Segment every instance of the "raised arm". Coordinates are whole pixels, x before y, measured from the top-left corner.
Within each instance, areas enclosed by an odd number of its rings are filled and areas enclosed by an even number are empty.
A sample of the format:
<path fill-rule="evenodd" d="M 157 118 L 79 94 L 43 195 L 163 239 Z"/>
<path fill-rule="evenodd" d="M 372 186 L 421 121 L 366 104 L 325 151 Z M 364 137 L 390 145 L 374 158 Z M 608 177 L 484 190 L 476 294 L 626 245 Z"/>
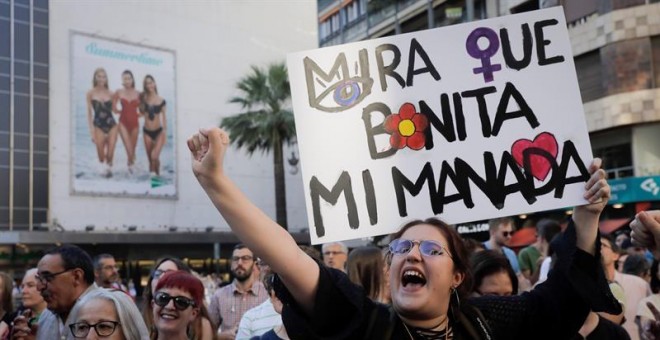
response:
<path fill-rule="evenodd" d="M 187 140 L 187 144 L 191 152 L 193 173 L 215 206 L 222 215 L 238 238 L 259 256 L 264 259 L 279 276 L 294 298 L 310 316 L 314 306 L 314 301 L 319 279 L 319 269 L 317 264 L 298 247 L 291 235 L 253 204 L 225 174 L 223 168 L 223 159 L 229 144 L 229 139 L 226 133 L 218 128 L 202 129 Z"/>
<path fill-rule="evenodd" d="M 577 237 L 576 246 L 588 253 L 594 255 L 596 250 L 595 246 L 598 233 L 598 224 L 600 215 L 607 204 L 610 197 L 611 191 L 606 179 L 606 173 L 601 167 L 602 162 L 600 158 L 595 158 L 588 169 L 592 176 L 585 185 L 586 192 L 584 196 L 591 204 L 575 207 L 573 217 L 576 227 L 576 235 Z"/>

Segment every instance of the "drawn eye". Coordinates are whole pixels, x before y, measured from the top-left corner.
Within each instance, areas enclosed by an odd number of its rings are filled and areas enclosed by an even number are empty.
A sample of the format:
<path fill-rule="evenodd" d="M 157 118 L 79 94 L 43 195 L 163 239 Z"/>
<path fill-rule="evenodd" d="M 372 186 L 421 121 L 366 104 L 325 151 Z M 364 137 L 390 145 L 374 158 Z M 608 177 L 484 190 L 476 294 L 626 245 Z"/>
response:
<path fill-rule="evenodd" d="M 318 109 L 328 112 L 340 112 L 351 108 L 360 103 L 371 91 L 373 80 L 356 77 L 345 79 L 339 81 L 333 84 L 326 89 L 316 98 L 318 105 Z"/>

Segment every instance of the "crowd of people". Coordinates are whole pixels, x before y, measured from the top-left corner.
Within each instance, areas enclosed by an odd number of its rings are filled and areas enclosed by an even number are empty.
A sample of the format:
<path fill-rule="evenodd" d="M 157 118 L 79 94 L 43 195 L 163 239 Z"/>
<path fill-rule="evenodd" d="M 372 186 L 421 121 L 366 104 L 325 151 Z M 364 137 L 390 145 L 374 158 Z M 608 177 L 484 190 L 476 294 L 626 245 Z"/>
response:
<path fill-rule="evenodd" d="M 220 129 L 202 130 L 187 142 L 193 157 L 193 171 L 210 198 L 241 241 L 231 252 L 232 281 L 221 287 L 207 287 L 185 262 L 171 255 L 156 260 L 143 293 L 144 304 L 140 307 L 119 280 L 115 257 L 106 253 L 93 257 L 75 245 L 61 245 L 46 252 L 35 267 L 25 272 L 21 286 L 22 302 L 15 310 L 11 298 L 11 277 L 0 275 L 0 336 L 13 339 L 321 339 L 651 339 L 660 338 L 660 277 L 656 258 L 660 258 L 660 211 L 641 212 L 631 224 L 632 233 L 615 239 L 598 233 L 598 219 L 611 193 L 598 159 L 590 167 L 591 179 L 585 184 L 587 205 L 576 207 L 564 231 L 557 221 L 542 220 L 537 223 L 537 242 L 517 252 L 507 247 L 514 227 L 512 218 L 496 218 L 489 222 L 490 239 L 483 243 L 461 238 L 453 227 L 436 218 L 410 221 L 390 237 L 388 247 L 363 246 L 349 250 L 341 241 L 324 244 L 320 249 L 297 245 L 288 233 L 250 202 L 221 170 L 228 137 Z"/>

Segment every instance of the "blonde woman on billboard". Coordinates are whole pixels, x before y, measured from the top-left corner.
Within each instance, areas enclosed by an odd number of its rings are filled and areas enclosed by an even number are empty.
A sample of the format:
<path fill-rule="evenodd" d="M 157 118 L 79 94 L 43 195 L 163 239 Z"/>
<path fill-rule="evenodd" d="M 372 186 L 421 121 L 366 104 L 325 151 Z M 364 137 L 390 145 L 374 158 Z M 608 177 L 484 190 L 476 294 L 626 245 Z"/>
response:
<path fill-rule="evenodd" d="M 122 74 L 122 82 L 123 88 L 117 90 L 113 99 L 113 111 L 120 115 L 119 120 L 119 134 L 124 145 L 127 155 L 127 164 L 129 173 L 133 173 L 136 155 L 136 149 L 139 132 L 139 127 L 138 118 L 140 115 L 138 108 L 140 104 L 140 92 L 135 89 L 135 82 L 133 74 L 130 70 L 125 70 Z M 121 108 L 118 106 L 120 102 Z"/>
<path fill-rule="evenodd" d="M 158 95 L 157 86 L 154 78 L 150 75 L 146 75 L 143 82 L 143 91 L 141 95 L 141 99 L 140 110 L 145 117 L 143 129 L 144 135 L 143 135 L 145 146 L 149 162 L 149 170 L 153 178 L 160 175 L 160 153 L 166 141 L 166 130 L 167 126 L 166 113 L 166 103 L 165 99 Z"/>
<path fill-rule="evenodd" d="M 109 90 L 107 72 L 102 68 L 98 68 L 94 71 L 93 78 L 93 88 L 86 93 L 88 124 L 92 141 L 96 146 L 101 175 L 105 177 L 111 177 L 112 173 L 111 169 L 113 161 L 113 156 L 117 138 L 117 125 L 114 117 L 112 113 L 112 104 L 113 92 Z"/>

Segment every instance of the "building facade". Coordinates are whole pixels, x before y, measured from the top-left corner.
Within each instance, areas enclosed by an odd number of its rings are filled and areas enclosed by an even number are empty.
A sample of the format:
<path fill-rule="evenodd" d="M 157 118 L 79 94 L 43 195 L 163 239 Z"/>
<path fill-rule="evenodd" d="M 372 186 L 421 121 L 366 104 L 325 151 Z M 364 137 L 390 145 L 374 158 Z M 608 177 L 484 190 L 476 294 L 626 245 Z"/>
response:
<path fill-rule="evenodd" d="M 145 2 L 129 3 L 101 1 L 68 2 L 40 0 L 0 0 L 0 267 L 33 264 L 40 251 L 55 244 L 77 243 L 94 254 L 109 252 L 132 266 L 168 254 L 188 258 L 211 268 L 230 252 L 237 240 L 197 183 L 192 173 L 186 139 L 201 127 L 218 126 L 222 118 L 242 112 L 242 107 L 229 103 L 230 98 L 239 94 L 235 87 L 237 81 L 249 73 L 253 65 L 261 67 L 284 60 L 288 52 L 317 48 L 316 3 L 274 2 L 256 5 L 242 2 L 216 2 L 194 3 L 179 1 L 163 3 Z M 143 128 L 149 115 L 139 118 L 135 163 L 132 168 L 127 165 L 128 154 L 121 133 L 117 133 L 112 170 L 101 169 L 90 131 L 96 128 L 88 119 L 96 117 L 97 107 L 88 104 L 93 100 L 107 101 L 93 92 L 99 69 L 103 69 L 110 94 L 123 88 L 123 71 L 131 71 L 135 89 L 142 92 L 149 74 L 164 105 L 153 115 L 167 124 L 159 174 L 150 173 Z M 251 200 L 271 216 L 276 216 L 272 156 L 256 153 L 252 156 L 233 148 L 226 155 L 226 170 Z M 301 243 L 307 242 L 307 220 L 300 173 L 294 165 L 286 169 L 286 187 L 289 229 Z M 116 125 L 121 125 L 123 105 L 107 103 Z M 296 147 L 287 147 L 284 153 L 295 161 Z"/>

